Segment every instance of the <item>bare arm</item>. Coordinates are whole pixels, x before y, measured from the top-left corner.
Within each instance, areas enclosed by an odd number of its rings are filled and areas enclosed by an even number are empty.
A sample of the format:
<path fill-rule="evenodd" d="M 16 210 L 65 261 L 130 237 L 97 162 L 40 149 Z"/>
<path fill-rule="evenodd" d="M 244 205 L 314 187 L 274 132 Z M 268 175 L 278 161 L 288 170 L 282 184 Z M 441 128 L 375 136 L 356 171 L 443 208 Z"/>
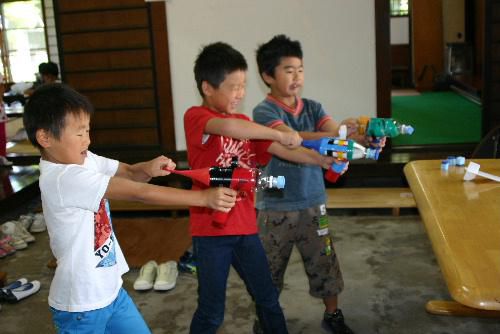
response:
<path fill-rule="evenodd" d="M 162 169 L 165 167 L 169 169 L 175 169 L 176 165 L 172 160 L 164 156 L 160 156 L 152 160 L 146 162 L 142 162 L 131 165 L 124 163 L 120 162 L 117 172 L 116 171 L 115 176 L 138 182 L 148 182 L 151 178 L 159 176 L 165 176 L 171 173 Z"/>
<path fill-rule="evenodd" d="M 322 156 L 317 152 L 313 150 L 308 149 L 301 147 L 294 149 L 290 149 L 276 142 L 269 145 L 268 152 L 279 157 L 279 158 L 293 162 L 303 164 L 308 164 L 321 166 L 323 168 L 327 169 L 335 160 L 335 158 L 328 156 Z"/>
<path fill-rule="evenodd" d="M 241 119 L 231 119 L 213 118 L 208 121 L 205 128 L 205 133 L 220 135 L 242 140 L 246 139 L 250 139 L 273 140 L 291 148 L 300 146 L 302 139 L 296 131 L 284 132 L 280 131 L 258 124 L 254 122 Z"/>
<path fill-rule="evenodd" d="M 339 134 L 339 130 L 340 124 L 336 122 L 331 119 L 330 119 L 325 122 L 317 132 L 305 132 L 303 131 L 299 132 L 300 136 L 304 139 L 309 140 L 313 140 L 320 139 L 326 137 L 337 137 Z"/>
<path fill-rule="evenodd" d="M 105 195 L 106 198 L 120 200 L 141 202 L 156 205 L 182 205 L 208 207 L 222 211 L 228 211 L 234 206 L 236 198 L 236 192 L 232 189 L 223 187 L 211 188 L 204 190 L 187 190 L 160 186 L 134 181 L 120 177 L 112 177 L 108 185 Z"/>

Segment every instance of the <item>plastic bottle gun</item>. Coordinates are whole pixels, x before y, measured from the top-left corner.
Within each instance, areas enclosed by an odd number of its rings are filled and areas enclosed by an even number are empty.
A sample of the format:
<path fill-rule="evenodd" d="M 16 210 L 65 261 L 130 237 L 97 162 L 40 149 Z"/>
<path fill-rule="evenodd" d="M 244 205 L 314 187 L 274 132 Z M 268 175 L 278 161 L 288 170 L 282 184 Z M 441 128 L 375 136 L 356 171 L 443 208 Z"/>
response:
<path fill-rule="evenodd" d="M 189 170 L 175 170 L 165 169 L 171 172 L 177 174 L 183 175 L 201 183 L 206 186 L 215 187 L 227 187 L 239 191 L 250 193 L 263 189 L 270 188 L 275 188 L 280 189 L 284 188 L 285 182 L 284 176 L 262 176 L 260 170 L 256 168 L 248 168 L 240 167 L 238 163 L 237 157 L 233 157 L 230 167 L 210 167 L 201 169 Z M 221 228 L 225 226 L 229 213 L 214 210 L 212 216 L 214 225 Z"/>
<path fill-rule="evenodd" d="M 322 155 L 335 157 L 340 160 L 346 161 L 363 158 L 377 160 L 381 149 L 375 148 L 366 148 L 359 144 L 351 140 L 346 139 L 346 126 L 342 125 L 339 131 L 339 138 L 331 137 L 327 137 L 316 140 L 303 140 L 302 145 L 307 148 L 313 149 Z M 332 183 L 336 182 L 344 169 L 346 162 L 340 164 L 334 163 L 330 167 L 325 174 L 325 179 Z"/>
<path fill-rule="evenodd" d="M 413 134 L 414 130 L 412 126 L 403 124 L 391 118 L 371 118 L 364 116 L 358 118 L 359 127 L 358 130 L 360 134 L 374 137 L 376 142 L 377 142 L 376 138 L 385 137 L 395 137 L 401 134 L 408 135 Z"/>

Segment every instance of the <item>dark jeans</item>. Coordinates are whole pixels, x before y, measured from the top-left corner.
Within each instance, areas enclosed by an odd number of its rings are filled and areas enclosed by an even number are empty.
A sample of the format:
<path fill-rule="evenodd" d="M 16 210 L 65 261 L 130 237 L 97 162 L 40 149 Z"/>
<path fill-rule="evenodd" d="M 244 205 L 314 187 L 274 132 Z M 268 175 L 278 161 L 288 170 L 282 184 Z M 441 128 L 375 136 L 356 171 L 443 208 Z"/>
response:
<path fill-rule="evenodd" d="M 264 332 L 273 334 L 288 333 L 284 316 L 278 300 L 278 293 L 273 284 L 266 256 L 258 235 L 239 236 L 193 237 L 193 250 L 197 265 L 198 285 L 198 306 L 191 323 L 190 334 L 204 333 L 215 333 L 223 322 L 227 281 L 230 265 L 234 263 L 248 290 L 253 297 L 256 305 L 256 312 Z"/>

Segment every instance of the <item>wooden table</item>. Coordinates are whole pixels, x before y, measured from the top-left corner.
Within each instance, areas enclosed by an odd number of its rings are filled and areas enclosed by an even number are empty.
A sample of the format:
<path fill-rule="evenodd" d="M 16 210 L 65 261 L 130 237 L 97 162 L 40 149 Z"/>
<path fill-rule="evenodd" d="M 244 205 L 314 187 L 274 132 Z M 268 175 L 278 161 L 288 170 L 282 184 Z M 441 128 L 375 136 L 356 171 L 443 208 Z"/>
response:
<path fill-rule="evenodd" d="M 427 311 L 433 314 L 475 316 L 500 317 L 500 183 L 479 177 L 472 181 L 463 181 L 465 167 L 450 167 L 447 172 L 441 171 L 441 162 L 437 160 L 422 160 L 408 163 L 403 169 L 413 194 L 449 291 L 454 301 L 429 301 L 426 306 Z M 500 160 L 487 159 L 472 159 L 481 166 L 479 170 L 496 175 L 500 175 Z"/>

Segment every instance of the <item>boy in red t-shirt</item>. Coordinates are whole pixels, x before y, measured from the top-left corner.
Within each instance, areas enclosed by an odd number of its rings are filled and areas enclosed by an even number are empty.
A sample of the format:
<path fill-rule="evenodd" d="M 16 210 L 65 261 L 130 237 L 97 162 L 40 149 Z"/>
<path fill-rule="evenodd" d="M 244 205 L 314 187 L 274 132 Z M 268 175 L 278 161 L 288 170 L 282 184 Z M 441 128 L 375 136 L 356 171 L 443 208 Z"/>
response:
<path fill-rule="evenodd" d="M 319 165 L 327 168 L 335 161 L 330 157 L 324 157 L 313 151 L 300 147 L 301 137 L 295 132 L 281 132 L 252 122 L 247 116 L 238 113 L 237 109 L 245 94 L 247 64 L 242 54 L 227 44 L 220 42 L 205 46 L 196 59 L 194 70 L 196 83 L 203 100 L 202 105 L 189 108 L 184 117 L 184 125 L 187 145 L 188 161 L 191 168 L 196 169 L 215 166 L 229 167 L 235 155 L 241 166 L 254 167 L 267 163 L 272 155 L 294 162 Z M 190 333 L 215 333 L 223 321 L 224 315 L 226 285 L 231 263 L 235 267 L 255 301 L 258 316 L 265 333 L 287 333 L 286 322 L 279 303 L 277 291 L 273 284 L 266 256 L 258 235 L 253 195 L 240 194 L 235 206 L 230 212 L 225 226 L 212 224 L 212 210 L 194 206 L 190 210 L 190 221 L 194 255 L 197 262 L 198 284 L 198 306 L 191 323 Z M 201 184 L 194 182 L 193 189 L 204 188 Z"/>

